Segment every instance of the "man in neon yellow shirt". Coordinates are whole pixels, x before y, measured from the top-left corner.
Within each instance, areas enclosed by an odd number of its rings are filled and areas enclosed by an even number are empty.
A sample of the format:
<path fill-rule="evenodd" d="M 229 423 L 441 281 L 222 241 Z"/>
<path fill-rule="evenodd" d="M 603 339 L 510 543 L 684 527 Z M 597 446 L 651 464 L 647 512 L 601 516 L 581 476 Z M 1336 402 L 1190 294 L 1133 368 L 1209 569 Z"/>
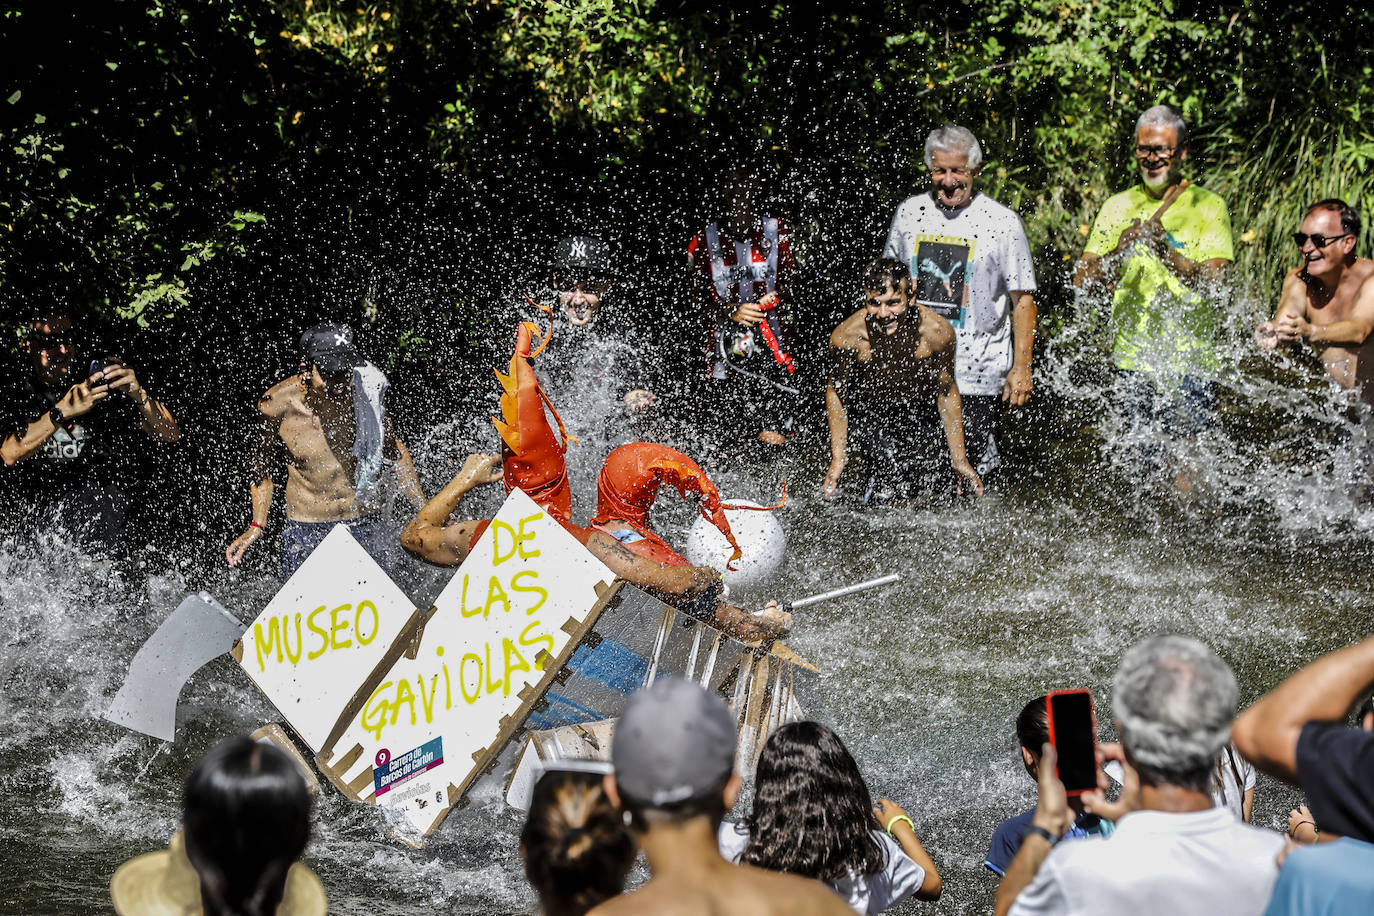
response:
<path fill-rule="evenodd" d="M 1137 121 L 1135 154 L 1143 183 L 1109 198 L 1097 216 L 1078 268 L 1074 286 L 1090 288 L 1096 285 L 1113 290 L 1113 363 L 1119 370 L 1144 375 L 1156 389 L 1183 388 L 1195 411 L 1210 413 L 1215 397 L 1215 374 L 1220 366 L 1214 344 L 1220 316 L 1221 281 L 1233 255 L 1229 216 L 1224 201 L 1217 195 L 1180 180 L 1180 170 L 1188 155 L 1187 127 L 1179 114 L 1162 104 L 1146 110 Z"/>

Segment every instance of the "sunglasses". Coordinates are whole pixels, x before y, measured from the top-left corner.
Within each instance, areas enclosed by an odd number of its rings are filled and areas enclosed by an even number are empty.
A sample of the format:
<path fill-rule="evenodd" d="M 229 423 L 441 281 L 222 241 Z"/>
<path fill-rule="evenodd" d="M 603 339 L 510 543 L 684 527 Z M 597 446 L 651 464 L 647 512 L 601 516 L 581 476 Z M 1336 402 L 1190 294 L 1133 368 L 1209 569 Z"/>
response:
<path fill-rule="evenodd" d="M 37 349 L 42 350 L 73 349 L 75 345 L 75 339 L 73 335 L 64 333 L 50 334 L 39 331 L 29 331 L 26 339 Z"/>
<path fill-rule="evenodd" d="M 1294 232 L 1293 239 L 1299 248 L 1303 248 L 1309 239 L 1316 248 L 1320 249 L 1325 247 L 1332 242 L 1339 240 L 1352 234 L 1350 233 L 1344 233 L 1334 236 L 1327 236 L 1317 233 L 1309 234 L 1301 232 Z"/>
<path fill-rule="evenodd" d="M 1137 145 L 1135 148 L 1136 155 L 1143 158 L 1157 157 L 1164 158 L 1170 157 L 1179 148 L 1174 146 L 1157 146 Z"/>
<path fill-rule="evenodd" d="M 586 292 L 600 295 L 605 293 L 611 286 L 610 280 L 593 275 L 570 275 L 554 277 L 554 285 L 557 290 L 564 292 L 571 292 L 580 287 Z"/>

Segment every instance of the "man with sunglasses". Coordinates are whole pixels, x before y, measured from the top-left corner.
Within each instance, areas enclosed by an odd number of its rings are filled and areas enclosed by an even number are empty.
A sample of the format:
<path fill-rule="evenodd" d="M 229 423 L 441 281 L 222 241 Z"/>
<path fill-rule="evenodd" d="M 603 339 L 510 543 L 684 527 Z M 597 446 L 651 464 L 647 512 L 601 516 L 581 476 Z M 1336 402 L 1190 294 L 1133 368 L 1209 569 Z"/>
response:
<path fill-rule="evenodd" d="M 1158 105 L 1143 112 L 1136 123 L 1134 152 L 1141 183 L 1106 200 L 1094 223 L 1074 278 L 1075 287 L 1112 294 L 1113 363 L 1120 372 L 1132 409 L 1152 419 L 1160 416 L 1164 392 L 1182 391 L 1186 414 L 1172 431 L 1182 433 L 1209 424 L 1215 408 L 1216 374 L 1220 367 L 1215 342 L 1220 322 L 1222 281 L 1234 254 L 1229 215 L 1224 201 L 1217 195 L 1181 179 L 1181 169 L 1188 157 L 1188 132 L 1184 120 L 1168 106 Z"/>
<path fill-rule="evenodd" d="M 0 433 L 0 457 L 6 467 L 0 480 L 13 487 L 16 495 L 41 507 L 61 505 L 63 526 L 99 545 L 114 546 L 122 538 L 128 491 L 136 485 L 131 466 L 143 436 L 164 443 L 179 439 L 179 426 L 169 410 L 144 387 L 135 370 L 118 359 L 81 346 L 70 315 L 58 309 L 36 314 L 26 323 L 20 349 L 29 366 L 6 392 L 8 403 Z"/>
<path fill-rule="evenodd" d="M 1374 261 L 1354 255 L 1361 222 L 1357 211 L 1339 199 L 1324 199 L 1310 206 L 1294 239 L 1302 255 L 1302 264 L 1287 273 L 1273 320 L 1261 324 L 1255 333 L 1260 348 L 1270 351 L 1281 344 L 1309 341 L 1320 351 L 1329 376 L 1340 388 L 1355 392 L 1355 396 L 1374 405 L 1374 385 L 1367 384 L 1374 370 L 1374 284 L 1368 282 L 1374 274 Z"/>

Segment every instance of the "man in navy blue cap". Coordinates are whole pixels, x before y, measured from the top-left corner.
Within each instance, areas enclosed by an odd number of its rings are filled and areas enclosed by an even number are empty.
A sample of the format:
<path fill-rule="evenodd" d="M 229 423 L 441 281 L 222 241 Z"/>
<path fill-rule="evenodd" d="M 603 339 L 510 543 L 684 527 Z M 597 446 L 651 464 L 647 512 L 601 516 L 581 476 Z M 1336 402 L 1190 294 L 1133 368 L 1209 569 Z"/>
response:
<path fill-rule="evenodd" d="M 398 540 L 381 522 L 382 495 L 380 487 L 384 460 L 393 463 L 399 484 L 418 509 L 425 501 L 411 457 L 384 408 L 386 377 L 357 351 L 351 328 L 338 322 L 325 322 L 306 329 L 301 338 L 301 371 L 274 385 L 258 402 L 260 418 L 251 491 L 253 513 L 249 526 L 225 551 L 229 565 L 238 565 L 247 551 L 264 535 L 273 496 L 272 458 L 278 439 L 287 451 L 286 523 L 282 533 L 282 577 L 288 578 L 337 523 L 347 524 L 355 538 L 394 576 L 403 557 Z"/>
<path fill-rule="evenodd" d="M 661 913 L 766 916 L 770 914 L 849 916 L 853 913 L 837 895 L 818 881 L 730 863 L 718 852 L 717 833 L 725 812 L 736 802 L 742 783 L 734 768 L 737 738 L 734 718 L 720 697 L 689 681 L 666 677 L 632 696 L 616 726 L 612 748 L 613 773 L 605 777 L 608 797 L 626 813 L 630 830 L 645 853 L 653 877 L 636 892 L 611 899 L 591 912 L 596 916 Z"/>

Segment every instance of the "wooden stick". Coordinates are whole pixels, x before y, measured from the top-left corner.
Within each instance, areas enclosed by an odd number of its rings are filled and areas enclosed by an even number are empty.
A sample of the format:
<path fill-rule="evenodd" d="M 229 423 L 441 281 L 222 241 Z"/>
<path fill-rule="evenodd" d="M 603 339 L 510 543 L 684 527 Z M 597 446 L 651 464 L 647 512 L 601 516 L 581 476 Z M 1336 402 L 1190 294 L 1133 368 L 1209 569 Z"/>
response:
<path fill-rule="evenodd" d="M 1164 214 L 1169 208 L 1181 195 L 1190 185 L 1189 180 L 1183 179 L 1176 185 L 1168 189 L 1163 196 L 1161 204 L 1151 217 L 1149 221 L 1160 223 Z"/>

